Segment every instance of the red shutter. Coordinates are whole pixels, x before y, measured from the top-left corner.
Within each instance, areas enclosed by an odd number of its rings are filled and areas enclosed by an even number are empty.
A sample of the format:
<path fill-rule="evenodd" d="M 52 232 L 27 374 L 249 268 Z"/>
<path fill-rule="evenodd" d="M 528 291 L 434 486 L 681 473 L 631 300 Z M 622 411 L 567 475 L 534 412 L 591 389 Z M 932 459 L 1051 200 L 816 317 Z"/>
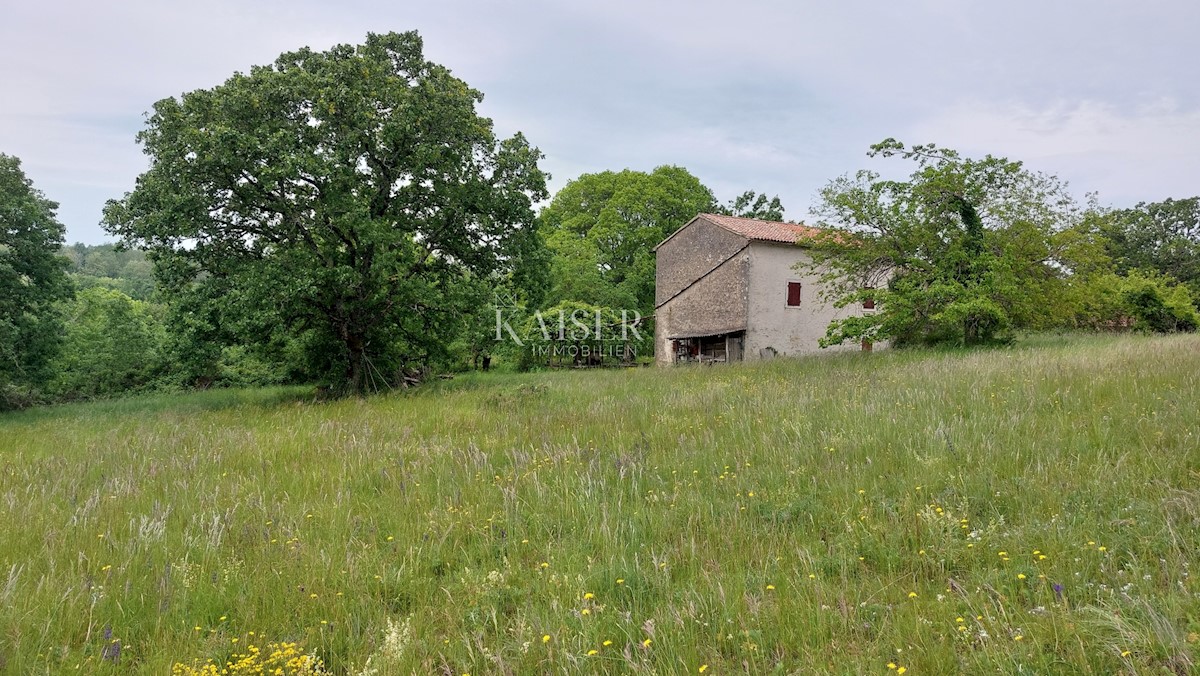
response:
<path fill-rule="evenodd" d="M 790 307 L 800 306 L 801 302 L 801 282 L 788 282 L 787 293 L 787 305 Z"/>

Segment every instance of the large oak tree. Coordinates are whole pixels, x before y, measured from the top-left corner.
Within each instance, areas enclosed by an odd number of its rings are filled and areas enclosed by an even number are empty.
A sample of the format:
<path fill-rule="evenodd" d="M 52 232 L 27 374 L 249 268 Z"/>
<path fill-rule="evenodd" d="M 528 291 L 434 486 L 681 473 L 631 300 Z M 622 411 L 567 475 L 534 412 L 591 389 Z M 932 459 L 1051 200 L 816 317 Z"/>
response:
<path fill-rule="evenodd" d="M 519 272 L 522 256 L 539 246 L 531 204 L 545 198 L 545 177 L 536 164 L 541 154 L 520 135 L 498 142 L 490 120 L 476 113 L 482 95 L 439 65 L 424 60 L 418 34 L 369 35 L 363 46 L 339 45 L 323 53 L 305 49 L 281 55 L 274 64 L 235 74 L 222 85 L 159 101 L 138 139 L 153 163 L 131 193 L 107 206 L 105 226 L 129 245 L 148 249 L 166 289 L 209 313 L 243 340 L 266 341 L 283 329 L 312 348 L 316 365 L 352 391 L 363 391 L 372 380 L 436 352 L 464 312 L 462 294 L 450 293 L 461 280 Z"/>
<path fill-rule="evenodd" d="M 17 158 L 0 153 L 0 409 L 5 408 L 11 386 L 38 387 L 49 379 L 48 365 L 58 349 L 62 325 L 54 304 L 70 296 L 72 289 L 65 272 L 67 261 L 57 254 L 63 241 L 64 229 L 55 214 L 58 205 L 45 197 L 24 174 Z"/>

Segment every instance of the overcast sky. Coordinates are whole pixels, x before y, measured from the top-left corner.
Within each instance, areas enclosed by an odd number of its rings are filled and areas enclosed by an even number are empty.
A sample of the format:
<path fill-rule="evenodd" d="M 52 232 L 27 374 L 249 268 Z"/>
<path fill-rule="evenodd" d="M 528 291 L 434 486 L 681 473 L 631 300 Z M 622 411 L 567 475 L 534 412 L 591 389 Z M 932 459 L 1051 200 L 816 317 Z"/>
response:
<path fill-rule="evenodd" d="M 481 112 L 494 119 L 501 135 L 521 131 L 544 152 L 552 192 L 582 173 L 673 164 L 688 168 L 725 201 L 748 188 L 782 197 L 789 218 L 804 218 L 820 187 L 840 174 L 900 161 L 866 159 L 867 146 L 886 138 L 953 147 L 970 155 L 999 154 L 1067 180 L 1077 196 L 1096 191 L 1102 203 L 1116 206 L 1200 194 L 1200 38 L 1200 4 L 1194 0 L 969 2 L 965 0 L 855 1 L 543 1 L 344 2 L 212 0 L 190 3 L 137 0 L 107 3 L 6 0 L 0 27 L 0 152 L 20 157 L 27 174 L 48 197 L 59 202 L 68 242 L 108 240 L 98 223 L 103 202 L 130 190 L 147 162 L 133 139 L 155 100 L 214 85 L 294 48 L 362 42 L 368 32 L 419 30 L 427 55 L 485 94 Z"/>

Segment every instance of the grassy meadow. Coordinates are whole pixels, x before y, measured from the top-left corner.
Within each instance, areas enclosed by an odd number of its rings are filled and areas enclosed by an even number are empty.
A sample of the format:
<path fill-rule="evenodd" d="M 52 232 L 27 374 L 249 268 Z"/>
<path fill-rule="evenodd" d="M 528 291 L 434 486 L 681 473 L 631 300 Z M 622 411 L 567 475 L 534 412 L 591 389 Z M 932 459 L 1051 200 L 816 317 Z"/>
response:
<path fill-rule="evenodd" d="M 308 390 L 220 391 L 56 407 L 0 417 L 0 674 L 331 673 L 335 674 L 728 673 L 1189 673 L 1200 665 L 1200 586 L 1189 567 L 1200 564 L 1200 335 L 1164 337 L 1047 338 L 1009 349 L 969 352 L 879 352 L 720 367 L 475 375 L 371 399 L 313 403 Z"/>

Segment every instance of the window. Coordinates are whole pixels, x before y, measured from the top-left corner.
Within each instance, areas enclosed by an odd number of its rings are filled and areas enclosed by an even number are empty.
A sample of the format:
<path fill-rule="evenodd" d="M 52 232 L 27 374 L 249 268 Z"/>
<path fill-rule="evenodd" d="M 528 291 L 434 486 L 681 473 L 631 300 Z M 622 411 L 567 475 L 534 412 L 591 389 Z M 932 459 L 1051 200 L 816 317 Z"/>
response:
<path fill-rule="evenodd" d="M 787 283 L 787 307 L 799 307 L 801 304 L 801 283 L 793 281 Z"/>

